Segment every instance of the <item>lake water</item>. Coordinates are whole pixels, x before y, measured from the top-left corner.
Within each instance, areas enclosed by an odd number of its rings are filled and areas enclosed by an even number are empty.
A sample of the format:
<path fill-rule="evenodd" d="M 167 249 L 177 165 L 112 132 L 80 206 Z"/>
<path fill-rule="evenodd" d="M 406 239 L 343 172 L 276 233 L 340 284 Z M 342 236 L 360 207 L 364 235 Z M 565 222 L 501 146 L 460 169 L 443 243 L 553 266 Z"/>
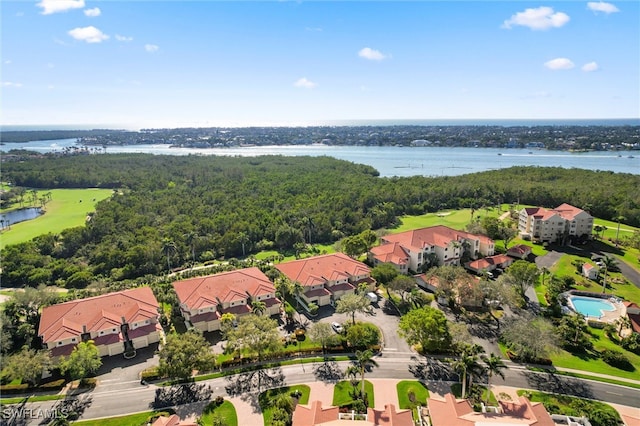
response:
<path fill-rule="evenodd" d="M 401 147 L 387 146 L 381 147 L 351 146 L 299 145 L 200 149 L 194 148 L 171 148 L 167 145 L 135 145 L 109 146 L 106 153 L 145 153 L 175 155 L 205 155 L 250 157 L 265 155 L 304 156 L 328 156 L 357 163 L 370 165 L 378 170 L 383 177 L 400 176 L 451 176 L 517 166 L 548 166 L 594 170 L 603 170 L 621 173 L 640 174 L 640 152 L 636 151 L 574 153 L 566 151 L 515 149 L 435 147 Z M 22 143 L 8 143 L 0 147 L 3 152 L 12 149 L 27 149 L 39 152 L 61 152 L 63 148 L 75 145 L 75 139 L 41 141 Z"/>
<path fill-rule="evenodd" d="M 31 208 L 25 208 L 2 213 L 0 217 L 2 221 L 2 227 L 6 227 L 12 224 L 18 223 L 24 221 L 34 219 L 42 214 L 42 209 L 33 207 Z"/>

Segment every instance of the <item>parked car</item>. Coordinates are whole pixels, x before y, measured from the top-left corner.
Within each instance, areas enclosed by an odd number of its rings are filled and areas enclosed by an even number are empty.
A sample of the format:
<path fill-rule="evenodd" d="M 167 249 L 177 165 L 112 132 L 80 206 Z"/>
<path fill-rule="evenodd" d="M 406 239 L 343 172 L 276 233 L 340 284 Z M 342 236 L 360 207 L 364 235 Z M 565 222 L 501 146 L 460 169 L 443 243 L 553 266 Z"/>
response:
<path fill-rule="evenodd" d="M 368 292 L 365 296 L 369 299 L 370 303 L 374 304 L 378 302 L 378 297 L 376 293 L 372 292 Z"/>
<path fill-rule="evenodd" d="M 331 325 L 331 326 L 336 333 L 341 334 L 343 333 L 344 329 L 342 325 L 340 323 L 336 322 L 332 322 Z"/>

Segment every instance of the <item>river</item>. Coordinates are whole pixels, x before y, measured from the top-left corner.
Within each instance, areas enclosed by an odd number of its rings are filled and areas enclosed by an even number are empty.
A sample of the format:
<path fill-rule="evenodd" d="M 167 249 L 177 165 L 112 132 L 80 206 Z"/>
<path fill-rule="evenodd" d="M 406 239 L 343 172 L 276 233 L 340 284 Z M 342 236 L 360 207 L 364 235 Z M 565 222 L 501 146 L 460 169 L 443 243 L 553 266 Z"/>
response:
<path fill-rule="evenodd" d="M 175 155 L 205 155 L 250 157 L 265 155 L 304 156 L 328 156 L 356 163 L 369 165 L 377 169 L 382 177 L 428 176 L 452 176 L 517 166 L 531 166 L 577 168 L 591 170 L 604 170 L 619 173 L 640 174 L 640 151 L 605 151 L 576 153 L 565 151 L 518 149 L 439 147 L 353 146 L 303 145 L 267 146 L 201 149 L 195 148 L 171 148 L 167 145 L 129 145 L 107 146 L 107 153 L 145 153 Z M 66 147 L 75 146 L 75 139 L 65 139 L 22 143 L 8 143 L 0 147 L 3 152 L 12 149 L 27 149 L 41 153 L 60 152 Z"/>

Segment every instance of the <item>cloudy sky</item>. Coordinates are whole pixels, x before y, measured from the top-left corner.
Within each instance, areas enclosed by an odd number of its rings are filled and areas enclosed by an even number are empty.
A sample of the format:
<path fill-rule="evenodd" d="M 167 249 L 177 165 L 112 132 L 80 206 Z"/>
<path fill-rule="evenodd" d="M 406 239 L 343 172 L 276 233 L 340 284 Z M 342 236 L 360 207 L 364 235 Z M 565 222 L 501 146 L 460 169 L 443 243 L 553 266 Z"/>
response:
<path fill-rule="evenodd" d="M 134 128 L 155 127 L 238 125 L 306 125 L 328 120 L 379 119 L 459 119 L 640 118 L 640 2 L 452 1 L 371 2 L 361 1 L 264 1 L 260 2 L 180 1 L 2 0 L 1 7 L 1 125 L 86 124 Z"/>

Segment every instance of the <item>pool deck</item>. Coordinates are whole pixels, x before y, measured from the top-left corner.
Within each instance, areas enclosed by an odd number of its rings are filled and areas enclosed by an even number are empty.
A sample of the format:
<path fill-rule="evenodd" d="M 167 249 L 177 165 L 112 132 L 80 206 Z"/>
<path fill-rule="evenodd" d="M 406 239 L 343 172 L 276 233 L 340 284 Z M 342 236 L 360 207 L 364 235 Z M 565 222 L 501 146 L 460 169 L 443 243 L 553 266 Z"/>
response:
<path fill-rule="evenodd" d="M 606 323 L 613 323 L 619 318 L 626 315 L 626 308 L 621 300 L 614 297 L 604 298 L 591 297 L 591 298 L 609 302 L 615 309 L 611 311 L 601 311 L 602 315 L 598 317 L 592 316 L 585 316 L 586 320 L 596 321 Z M 577 295 L 571 294 L 567 294 L 567 300 L 572 310 L 576 312 L 579 312 L 574 306 L 570 298 L 572 296 L 576 297 L 589 298 L 590 296 Z"/>

